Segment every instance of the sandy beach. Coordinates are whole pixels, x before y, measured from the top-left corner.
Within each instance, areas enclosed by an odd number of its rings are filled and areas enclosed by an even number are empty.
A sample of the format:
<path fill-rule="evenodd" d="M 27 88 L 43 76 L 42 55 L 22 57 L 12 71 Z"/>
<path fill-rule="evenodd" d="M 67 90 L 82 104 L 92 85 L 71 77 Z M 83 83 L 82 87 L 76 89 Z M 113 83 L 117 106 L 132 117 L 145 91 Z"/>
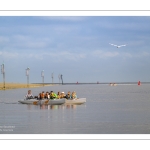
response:
<path fill-rule="evenodd" d="M 0 83 L 0 90 L 4 90 L 5 88 L 5 90 L 10 89 L 15 89 L 22 88 L 26 88 L 30 87 L 31 88 L 37 87 L 41 87 L 44 85 L 42 84 L 31 84 L 27 85 L 26 83 L 5 83 L 5 87 L 4 89 L 4 84 L 2 83 Z M 46 84 L 43 86 L 52 86 L 52 84 Z"/>

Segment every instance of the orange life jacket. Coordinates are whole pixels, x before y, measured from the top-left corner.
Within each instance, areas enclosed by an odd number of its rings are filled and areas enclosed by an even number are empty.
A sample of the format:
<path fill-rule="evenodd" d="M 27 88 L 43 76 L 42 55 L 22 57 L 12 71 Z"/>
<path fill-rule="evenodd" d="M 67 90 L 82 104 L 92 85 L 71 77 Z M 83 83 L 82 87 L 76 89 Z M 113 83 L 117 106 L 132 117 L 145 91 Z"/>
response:
<path fill-rule="evenodd" d="M 40 97 L 43 98 L 44 98 L 44 93 L 40 93 Z"/>

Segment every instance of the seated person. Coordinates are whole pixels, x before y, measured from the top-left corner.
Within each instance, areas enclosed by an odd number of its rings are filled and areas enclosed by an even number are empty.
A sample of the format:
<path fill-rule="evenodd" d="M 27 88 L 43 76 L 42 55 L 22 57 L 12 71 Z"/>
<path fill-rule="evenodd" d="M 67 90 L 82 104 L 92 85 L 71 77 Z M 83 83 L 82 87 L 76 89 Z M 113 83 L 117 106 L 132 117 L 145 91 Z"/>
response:
<path fill-rule="evenodd" d="M 28 92 L 26 96 L 24 97 L 27 99 L 33 99 L 33 94 L 32 96 L 31 90 L 28 90 Z"/>
<path fill-rule="evenodd" d="M 46 92 L 44 97 L 47 99 L 51 98 L 50 97 L 49 92 Z"/>
<path fill-rule="evenodd" d="M 72 91 L 71 97 L 72 99 L 76 99 L 77 97 L 75 90 L 73 93 Z"/>
<path fill-rule="evenodd" d="M 69 91 L 65 97 L 67 99 L 71 99 L 71 92 Z"/>
<path fill-rule="evenodd" d="M 41 99 L 44 99 L 45 97 L 45 95 L 44 90 L 41 94 Z"/>
<path fill-rule="evenodd" d="M 57 94 L 57 99 L 60 99 L 61 97 L 61 95 L 60 90 Z"/>
<path fill-rule="evenodd" d="M 64 92 L 61 92 L 60 97 L 62 98 L 66 98 L 66 96 Z"/>
<path fill-rule="evenodd" d="M 44 99 L 45 95 L 44 91 L 41 93 L 39 93 L 39 97 L 37 98 L 41 99 Z"/>
<path fill-rule="evenodd" d="M 50 95 L 50 99 L 57 99 L 57 94 L 52 91 L 51 91 Z"/>

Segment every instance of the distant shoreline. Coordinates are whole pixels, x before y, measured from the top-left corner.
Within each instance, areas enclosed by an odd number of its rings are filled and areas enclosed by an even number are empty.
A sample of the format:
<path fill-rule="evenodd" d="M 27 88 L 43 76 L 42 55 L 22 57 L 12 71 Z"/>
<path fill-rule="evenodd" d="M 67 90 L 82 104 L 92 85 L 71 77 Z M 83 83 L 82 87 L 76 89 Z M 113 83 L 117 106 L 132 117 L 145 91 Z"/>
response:
<path fill-rule="evenodd" d="M 51 86 L 62 85 L 63 84 L 58 83 L 52 83 L 54 84 L 50 83 L 44 83 L 44 85 L 41 83 L 32 83 L 28 85 L 25 83 L 5 83 L 5 87 L 4 89 L 4 84 L 2 83 L 0 83 L 0 90 L 16 89 L 25 88 L 33 88 L 38 87 Z M 94 84 L 101 85 L 108 85 L 112 86 L 121 85 L 136 85 L 139 83 L 137 82 L 102 82 L 104 83 L 100 82 L 96 82 L 98 83 L 63 83 L 64 86 L 65 85 L 86 85 L 84 84 L 90 85 Z M 150 84 L 150 82 L 141 82 L 141 86 L 143 84 Z"/>
<path fill-rule="evenodd" d="M 76 85 L 89 84 L 99 84 L 103 85 L 104 84 L 108 85 L 113 84 L 121 85 L 134 84 L 138 84 L 138 80 L 137 82 L 88 82 L 90 83 L 86 82 L 78 82 L 74 83 L 76 82 L 72 83 L 74 82 L 70 83 L 62 83 L 64 84 L 57 83 L 53 83 L 53 85 Z M 142 81 L 139 83 L 144 84 L 150 84 L 150 82 L 142 82 Z M 36 84 L 40 84 L 38 83 L 33 83 Z M 44 83 L 47 84 L 51 84 L 49 83 Z"/>
<path fill-rule="evenodd" d="M 28 88 L 42 87 L 43 87 L 43 84 L 35 84 L 33 83 L 28 85 L 24 83 L 5 83 L 5 88 L 3 83 L 0 83 L 0 90 L 4 90 L 13 89 Z M 51 84 L 44 84 L 44 86 L 54 86 Z"/>

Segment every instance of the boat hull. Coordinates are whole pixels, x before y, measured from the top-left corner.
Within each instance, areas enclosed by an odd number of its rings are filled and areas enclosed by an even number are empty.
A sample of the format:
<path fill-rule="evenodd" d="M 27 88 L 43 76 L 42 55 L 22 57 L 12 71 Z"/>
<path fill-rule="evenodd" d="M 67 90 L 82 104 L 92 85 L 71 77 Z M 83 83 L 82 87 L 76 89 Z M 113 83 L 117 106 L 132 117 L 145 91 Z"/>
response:
<path fill-rule="evenodd" d="M 86 98 L 79 98 L 77 99 L 71 99 L 67 100 L 66 98 L 65 103 L 66 104 L 82 104 L 86 102 Z"/>
<path fill-rule="evenodd" d="M 31 99 L 27 100 L 19 100 L 18 102 L 22 104 L 27 104 L 40 105 L 60 105 L 65 103 L 65 99 L 52 99 L 54 100 L 49 99 L 51 100 L 47 99 L 40 100 L 34 99 Z"/>

